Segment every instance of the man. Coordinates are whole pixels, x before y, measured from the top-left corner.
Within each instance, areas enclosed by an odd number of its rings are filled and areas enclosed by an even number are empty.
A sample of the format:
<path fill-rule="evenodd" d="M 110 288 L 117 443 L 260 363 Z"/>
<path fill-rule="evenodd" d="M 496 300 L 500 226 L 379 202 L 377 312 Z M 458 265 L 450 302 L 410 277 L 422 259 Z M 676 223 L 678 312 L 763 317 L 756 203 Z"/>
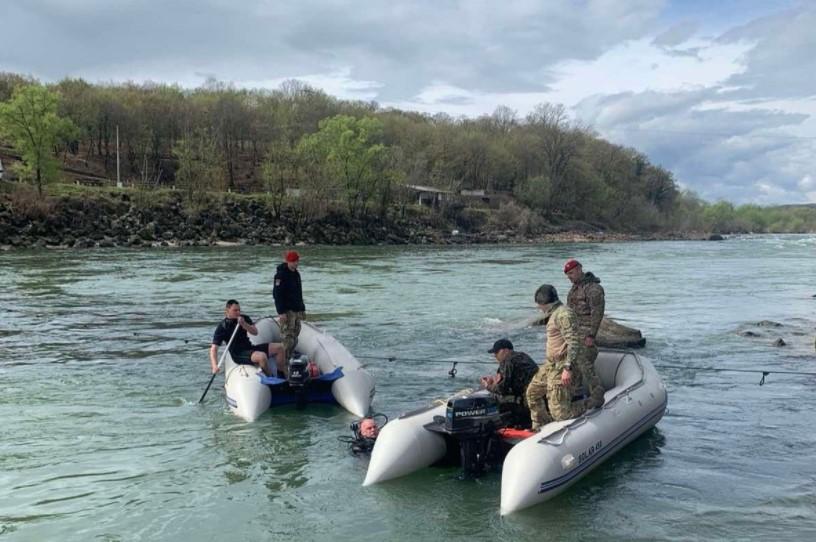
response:
<path fill-rule="evenodd" d="M 591 272 L 584 273 L 580 262 L 574 259 L 568 259 L 564 266 L 564 271 L 572 285 L 567 297 L 567 304 L 575 313 L 578 320 L 579 332 L 584 348 L 584 352 L 579 361 L 584 380 L 588 388 L 589 394 L 587 401 L 587 409 L 604 406 L 604 389 L 595 371 L 594 363 L 598 355 L 598 350 L 595 340 L 604 315 L 605 305 L 605 294 L 598 278 Z"/>
<path fill-rule="evenodd" d="M 481 385 L 495 396 L 499 403 L 501 412 L 510 412 L 510 425 L 524 427 L 529 426 L 530 414 L 525 397 L 527 387 L 539 368 L 532 358 L 523 352 L 515 352 L 512 342 L 505 337 L 496 341 L 487 353 L 493 354 L 499 366 L 495 375 L 481 377 L 480 381 Z"/>
<path fill-rule="evenodd" d="M 294 351 L 301 328 L 301 321 L 304 316 L 305 306 L 303 301 L 301 279 L 298 269 L 299 261 L 299 254 L 295 251 L 287 251 L 284 257 L 284 262 L 277 267 L 274 279 L 273 295 L 279 320 L 284 356 L 287 361 Z"/>
<path fill-rule="evenodd" d="M 527 388 L 526 397 L 531 413 L 532 429 L 535 431 L 551 421 L 560 421 L 576 417 L 585 411 L 584 396 L 575 396 L 576 390 L 581 390 L 581 377 L 577 365 L 581 350 L 577 320 L 573 311 L 560 302 L 556 289 L 548 284 L 544 284 L 535 292 L 534 299 L 540 310 L 544 312 L 547 336 L 545 364 L 540 367 Z"/>
<path fill-rule="evenodd" d="M 242 315 L 238 301 L 231 299 L 226 302 L 225 317 L 223 321 L 219 323 L 214 333 L 209 355 L 213 375 L 219 371 L 217 354 L 220 345 L 225 342 L 229 344 L 229 351 L 233 361 L 239 364 L 251 364 L 259 366 L 265 375 L 275 376 L 276 372 L 274 367 L 270 370 L 268 362 L 268 356 L 275 355 L 279 347 L 278 343 L 268 343 L 253 345 L 250 341 L 248 335 L 258 335 L 257 329 L 248 315 Z M 281 364 L 283 360 L 277 359 L 277 365 Z"/>

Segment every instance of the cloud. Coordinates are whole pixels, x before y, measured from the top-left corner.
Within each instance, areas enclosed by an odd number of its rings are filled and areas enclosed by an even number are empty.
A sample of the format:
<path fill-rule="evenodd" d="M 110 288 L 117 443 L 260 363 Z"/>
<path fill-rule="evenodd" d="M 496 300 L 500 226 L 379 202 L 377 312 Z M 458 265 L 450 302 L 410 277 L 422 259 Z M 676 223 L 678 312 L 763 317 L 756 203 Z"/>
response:
<path fill-rule="evenodd" d="M 346 80 L 377 81 L 378 100 L 410 99 L 433 80 L 479 92 L 527 92 L 544 90 L 554 81 L 548 67 L 566 58 L 591 59 L 617 44 L 647 34 L 659 13 L 660 0 L 632 0 L 625 2 L 559 0 L 547 2 L 520 0 L 499 3 L 486 0 L 463 0 L 452 2 L 423 1 L 404 3 L 319 1 L 281 2 L 246 0 L 238 6 L 222 0 L 130 1 L 10 0 L 0 41 L 0 64 L 52 80 L 68 75 L 107 80 L 139 79 L 174 80 L 188 86 L 199 82 L 196 72 L 215 73 L 220 79 L 236 82 L 298 78 L 347 70 Z"/>
<path fill-rule="evenodd" d="M 816 134 L 816 32 L 816 7 L 809 3 L 793 4 L 790 0 L 724 0 L 715 4 L 682 0 L 512 0 L 500 3 L 487 0 L 416 1 L 387 3 L 371 0 L 303 0 L 299 2 L 204 0 L 4 0 L 0 41 L 0 70 L 29 74 L 52 82 L 68 75 L 95 81 L 160 81 L 194 88 L 211 76 L 241 88 L 273 88 L 294 77 L 342 98 L 378 101 L 385 106 L 435 113 L 478 116 L 505 105 L 524 115 L 540 102 L 561 103 L 571 108 L 578 120 L 591 123 L 603 136 L 645 152 L 651 160 L 673 171 L 678 181 L 709 199 L 770 203 L 812 201 Z"/>
<path fill-rule="evenodd" d="M 799 126 L 810 118 L 808 114 L 758 108 L 735 110 L 718 101 L 718 93 L 711 88 L 693 91 L 669 93 L 657 92 L 627 93 L 611 96 L 597 96 L 584 100 L 575 107 L 578 117 L 591 125 L 604 136 L 619 143 L 630 145 L 647 154 L 652 161 L 670 169 L 683 185 L 709 200 L 725 199 L 738 203 L 778 203 L 802 201 L 809 187 L 800 185 L 800 180 L 813 169 L 812 157 L 816 149 L 816 138 L 799 137 L 788 133 L 789 128 Z"/>
<path fill-rule="evenodd" d="M 699 23 L 692 20 L 688 20 L 676 24 L 667 30 L 655 37 L 652 43 L 658 46 L 671 48 L 681 44 L 689 39 L 695 34 L 699 27 Z"/>

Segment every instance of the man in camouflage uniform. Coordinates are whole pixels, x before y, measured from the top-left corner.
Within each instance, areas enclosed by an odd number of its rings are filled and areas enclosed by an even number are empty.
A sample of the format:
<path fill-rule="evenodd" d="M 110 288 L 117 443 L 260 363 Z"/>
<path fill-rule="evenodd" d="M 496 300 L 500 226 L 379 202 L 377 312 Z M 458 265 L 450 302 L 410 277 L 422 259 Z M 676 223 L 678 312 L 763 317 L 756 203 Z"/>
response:
<path fill-rule="evenodd" d="M 605 305 L 605 294 L 598 278 L 591 272 L 584 273 L 580 262 L 574 259 L 570 259 L 565 263 L 564 271 L 572 284 L 567 300 L 567 304 L 575 313 L 578 320 L 579 332 L 583 347 L 583 352 L 579 360 L 579 366 L 589 394 L 586 404 L 587 410 L 603 406 L 604 402 L 604 389 L 595 371 L 594 363 L 598 355 L 598 349 L 594 342 L 604 315 Z"/>
<path fill-rule="evenodd" d="M 544 284 L 536 291 L 534 299 L 545 316 L 547 339 L 545 364 L 540 367 L 527 388 L 526 397 L 531 413 L 532 429 L 537 430 L 550 421 L 561 421 L 579 416 L 585 411 L 584 396 L 576 396 L 576 390 L 581 390 L 581 375 L 577 365 L 581 351 L 577 320 L 573 311 L 560 302 L 556 289 L 548 284 Z M 546 406 L 550 407 L 548 414 Z"/>
<path fill-rule="evenodd" d="M 525 396 L 527 387 L 535 374 L 538 370 L 538 366 L 530 356 L 523 352 L 516 352 L 511 341 L 505 338 L 496 341 L 487 353 L 493 354 L 499 366 L 495 375 L 481 377 L 480 382 L 483 387 L 492 393 L 499 403 L 499 412 L 510 412 L 510 426 L 529 427 L 530 421 L 530 413 Z"/>

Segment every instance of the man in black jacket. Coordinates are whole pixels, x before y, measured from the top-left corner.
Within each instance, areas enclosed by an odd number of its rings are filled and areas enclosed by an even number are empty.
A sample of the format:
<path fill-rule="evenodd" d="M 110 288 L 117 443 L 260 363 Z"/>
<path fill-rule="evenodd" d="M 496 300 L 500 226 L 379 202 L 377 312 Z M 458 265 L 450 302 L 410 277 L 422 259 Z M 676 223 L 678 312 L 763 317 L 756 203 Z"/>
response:
<path fill-rule="evenodd" d="M 299 255 L 296 251 L 289 251 L 285 254 L 284 262 L 277 267 L 274 279 L 273 295 L 279 320 L 283 347 L 285 355 L 284 359 L 288 360 L 296 346 L 305 310 L 302 293 L 301 277 L 298 271 Z"/>

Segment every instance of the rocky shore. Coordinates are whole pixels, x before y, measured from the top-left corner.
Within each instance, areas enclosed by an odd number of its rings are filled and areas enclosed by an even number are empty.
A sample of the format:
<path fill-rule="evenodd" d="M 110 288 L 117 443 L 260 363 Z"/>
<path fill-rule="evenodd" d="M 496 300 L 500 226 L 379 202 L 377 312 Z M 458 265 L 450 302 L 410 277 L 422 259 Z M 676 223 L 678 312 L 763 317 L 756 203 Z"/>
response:
<path fill-rule="evenodd" d="M 532 233 L 484 227 L 474 231 L 465 231 L 452 220 L 426 213 L 408 213 L 402 216 L 351 218 L 341 212 L 330 212 L 318 219 L 304 221 L 291 212 L 276 216 L 265 202 L 250 198 L 225 198 L 221 201 L 192 209 L 183 203 L 180 193 L 174 193 L 153 197 L 148 193 L 134 195 L 122 192 L 113 192 L 97 198 L 66 196 L 34 201 L 16 198 L 11 194 L 0 194 L 0 249 L 31 248 L 90 248 L 172 246 L 203 246 L 223 244 L 270 245 L 362 245 L 519 243 L 644 240 L 702 238 L 683 234 L 634 234 L 603 232 L 583 224 L 552 225 Z"/>

